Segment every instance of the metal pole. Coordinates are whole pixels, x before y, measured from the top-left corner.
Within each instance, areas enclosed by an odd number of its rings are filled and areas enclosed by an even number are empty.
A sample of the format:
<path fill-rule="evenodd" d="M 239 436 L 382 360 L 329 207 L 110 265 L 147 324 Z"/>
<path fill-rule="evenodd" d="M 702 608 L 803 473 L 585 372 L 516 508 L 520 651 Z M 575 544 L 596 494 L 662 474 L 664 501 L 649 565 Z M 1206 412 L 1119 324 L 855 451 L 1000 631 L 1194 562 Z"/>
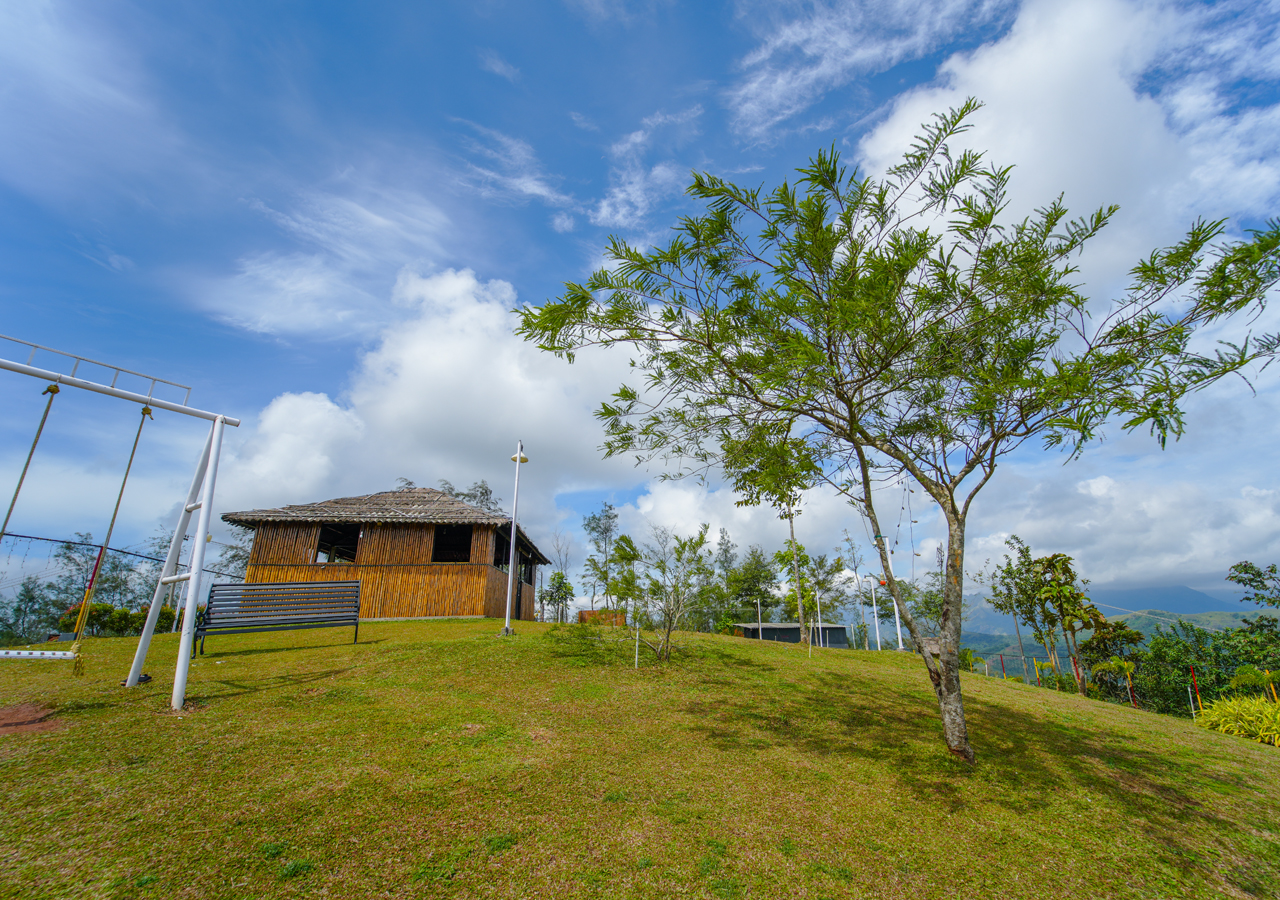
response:
<path fill-rule="evenodd" d="M 210 455 L 202 486 L 198 518 L 190 564 L 186 602 L 172 697 L 171 706 L 176 712 L 183 708 L 191 658 L 193 650 L 197 604 L 200 594 L 203 567 L 223 431 L 223 421 L 220 415 L 214 421 L 210 439 Z"/>
<path fill-rule="evenodd" d="M 511 520 L 509 577 L 505 623 L 502 635 L 514 635 L 511 625 L 511 614 L 516 574 L 517 548 L 517 517 L 520 464 L 524 458 L 522 441 L 518 440 L 516 454 L 512 458 L 516 464 L 515 481 L 513 496 L 513 510 Z"/>
<path fill-rule="evenodd" d="M 226 425 L 237 426 L 241 420 L 166 401 L 92 382 L 70 376 L 17 363 L 4 359 L 0 359 L 0 368 L 53 382 L 57 384 L 75 387 L 139 403 L 153 407 L 209 420 L 222 420 Z"/>
<path fill-rule="evenodd" d="M 819 645 L 821 647 L 825 646 L 823 632 L 823 627 L 820 596 L 815 587 L 815 600 L 817 608 L 817 633 Z"/>
<path fill-rule="evenodd" d="M 899 614 L 897 598 L 890 593 L 894 600 L 893 604 L 898 647 L 898 651 L 905 651 Z M 893 577 L 892 564 L 892 550 L 884 556 L 888 561 L 888 573 L 891 578 Z"/>
<path fill-rule="evenodd" d="M 1025 652 L 1020 634 L 1020 629 L 1016 612 L 1012 616 L 1015 626 L 1015 632 L 1017 636 L 1022 664 L 1024 671 L 1024 682 L 1030 684 L 1030 679 L 1029 672 L 1027 668 Z"/>
<path fill-rule="evenodd" d="M 876 599 L 875 580 L 874 576 L 866 576 L 871 582 L 871 589 L 873 605 L 873 617 L 877 642 L 877 651 L 881 651 L 881 637 L 879 625 L 878 608 Z"/>
<path fill-rule="evenodd" d="M 0 539 L 4 536 L 26 477 L 37 446 L 48 418 L 54 397 L 59 391 L 58 385 L 54 384 L 47 387 L 43 393 L 49 394 L 48 400 L 33 441 L 16 486 L 15 491 L 2 525 L 0 525 Z"/>
<path fill-rule="evenodd" d="M 213 435 L 212 427 L 200 457 L 162 568 L 130 671 L 126 681 L 126 687 L 137 686 L 162 605 L 163 595 L 168 590 L 172 590 L 173 583 L 166 584 L 165 580 L 176 573 L 185 534 L 203 482 L 209 459 Z"/>

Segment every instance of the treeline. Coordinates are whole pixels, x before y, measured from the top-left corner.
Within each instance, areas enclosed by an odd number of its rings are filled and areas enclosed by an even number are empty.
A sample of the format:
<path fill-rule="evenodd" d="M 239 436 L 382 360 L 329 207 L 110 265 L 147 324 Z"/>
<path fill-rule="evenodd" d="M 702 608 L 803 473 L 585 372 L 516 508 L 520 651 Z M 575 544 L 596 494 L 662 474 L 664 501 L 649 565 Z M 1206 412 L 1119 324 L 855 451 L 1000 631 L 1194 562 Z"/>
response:
<path fill-rule="evenodd" d="M 842 623 L 854 612 L 854 646 L 872 648 L 876 613 L 882 622 L 894 621 L 893 603 L 886 593 L 874 596 L 882 577 L 865 573 L 859 578 L 861 561 L 854 542 L 846 533 L 843 548 L 823 555 L 791 541 L 772 555 L 755 544 L 742 551 L 723 527 L 713 542 L 706 523 L 687 536 L 661 526 L 653 526 L 641 539 L 620 532 L 617 511 L 606 502 L 599 511 L 584 517 L 583 527 L 591 547 L 581 571 L 582 594 L 605 621 L 621 621 L 658 633 L 657 650 L 664 657 L 669 651 L 670 633 L 681 630 L 728 633 L 737 622 L 767 622 Z M 539 593 L 541 617 L 546 621 L 565 622 L 577 593 L 569 577 L 569 553 L 562 535 L 552 539 L 555 569 Z M 940 574 L 932 571 L 918 584 L 900 579 L 904 601 L 928 634 L 937 634 L 943 606 Z M 796 588 L 798 564 L 800 590 Z"/>
<path fill-rule="evenodd" d="M 1219 699 L 1253 695 L 1279 699 L 1274 686 L 1280 674 L 1280 620 L 1268 614 L 1245 620 L 1242 626 L 1213 633 L 1181 619 L 1171 627 L 1158 626 L 1149 637 L 1122 622 L 1109 622 L 1087 596 L 1087 581 L 1077 576 L 1072 558 L 1063 554 L 1035 557 L 1028 546 L 1015 535 L 1006 542 L 1011 551 L 1000 565 L 981 577 L 990 587 L 989 601 L 994 608 L 1013 617 L 1021 644 L 1023 630 L 1045 649 L 1049 662 L 1036 662 L 1035 684 L 1187 718 Z M 1274 565 L 1262 569 L 1246 560 L 1233 566 L 1225 578 L 1248 589 L 1241 601 L 1280 607 L 1280 578 Z M 1068 649 L 1071 671 L 1060 669 L 1056 649 L 1060 642 Z"/>
<path fill-rule="evenodd" d="M 0 647 L 44 642 L 51 633 L 72 631 L 100 550 L 91 533 L 76 533 L 74 538 L 57 544 L 44 569 L 53 575 L 28 575 L 0 595 Z M 111 550 L 105 553 L 94 586 L 85 632 L 89 636 L 123 636 L 140 634 L 171 539 L 171 533 L 157 532 L 137 554 Z M 210 568 L 230 577 L 242 577 L 247 557 L 247 532 L 237 532 L 231 544 L 221 544 L 217 563 Z M 174 623 L 172 604 L 161 611 L 158 629 L 167 630 Z M 14 565 L 16 555 L 12 544 L 8 549 L 6 571 Z M 7 541 L 22 541 L 11 537 Z"/>

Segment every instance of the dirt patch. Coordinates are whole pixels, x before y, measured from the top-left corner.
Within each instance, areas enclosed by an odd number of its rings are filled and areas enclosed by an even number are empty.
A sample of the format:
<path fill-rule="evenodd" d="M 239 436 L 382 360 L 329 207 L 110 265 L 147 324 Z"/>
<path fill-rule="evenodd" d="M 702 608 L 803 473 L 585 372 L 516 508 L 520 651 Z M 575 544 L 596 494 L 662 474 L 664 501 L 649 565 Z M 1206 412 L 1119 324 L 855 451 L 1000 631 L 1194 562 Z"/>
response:
<path fill-rule="evenodd" d="M 64 723 L 59 720 L 49 718 L 53 712 L 51 708 L 32 703 L 24 703 L 0 708 L 0 735 L 12 733 L 50 731 L 63 727 Z"/>

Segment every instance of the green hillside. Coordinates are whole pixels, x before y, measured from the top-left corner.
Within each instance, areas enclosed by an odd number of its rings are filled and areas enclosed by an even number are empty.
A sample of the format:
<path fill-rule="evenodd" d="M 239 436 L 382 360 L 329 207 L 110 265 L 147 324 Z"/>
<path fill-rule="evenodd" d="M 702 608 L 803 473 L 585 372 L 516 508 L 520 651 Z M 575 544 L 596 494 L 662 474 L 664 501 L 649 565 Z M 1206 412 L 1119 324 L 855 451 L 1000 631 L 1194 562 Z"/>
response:
<path fill-rule="evenodd" d="M 1157 626 L 1163 626 L 1166 630 L 1180 618 L 1197 626 L 1212 630 L 1224 630 L 1241 626 L 1245 617 L 1256 618 L 1259 613 L 1255 610 L 1241 612 L 1215 611 L 1179 616 L 1159 610 L 1141 610 L 1131 613 L 1107 618 L 1111 621 L 1125 621 L 1129 626 L 1149 636 L 1154 633 Z"/>
<path fill-rule="evenodd" d="M 1242 626 L 1245 617 L 1255 618 L 1259 613 L 1255 611 L 1236 612 L 1232 611 L 1213 611 L 1180 616 L 1160 610 L 1144 610 L 1108 617 L 1108 621 L 1125 621 L 1133 628 L 1148 636 L 1153 634 L 1157 626 L 1168 628 L 1181 619 L 1203 628 L 1219 631 Z M 1004 654 L 1007 662 L 1019 653 L 1017 638 L 1011 634 L 993 634 L 978 632 L 965 632 L 962 637 L 962 646 L 972 648 L 977 655 L 986 659 L 990 665 L 995 666 L 999 654 Z M 1037 643 L 1029 632 L 1023 634 L 1023 643 L 1026 655 L 1044 658 L 1044 647 Z M 1068 656 L 1067 645 L 1061 639 L 1056 647 L 1061 657 Z M 1089 632 L 1085 631 L 1080 636 L 1081 642 L 1087 637 Z"/>
<path fill-rule="evenodd" d="M 366 623 L 354 647 L 346 629 L 212 638 L 191 672 L 190 709 L 176 716 L 166 709 L 177 643 L 159 636 L 148 667 L 156 682 L 132 691 L 118 686 L 133 651 L 133 639 L 87 641 L 88 677 L 74 680 L 66 663 L 6 662 L 0 670 L 0 705 L 31 703 L 53 706 L 52 731 L 1 735 L 0 896 L 45 897 L 760 897 L 1275 897 L 1280 891 L 1280 754 L 1273 748 L 1196 728 L 1189 722 L 976 676 L 964 682 L 977 763 L 973 769 L 949 757 L 939 737 L 936 707 L 918 659 L 903 654 L 826 651 L 713 636 L 684 636 L 685 655 L 669 668 L 630 668 L 630 645 L 609 649 L 525 623 L 516 639 L 498 639 L 495 621 Z"/>

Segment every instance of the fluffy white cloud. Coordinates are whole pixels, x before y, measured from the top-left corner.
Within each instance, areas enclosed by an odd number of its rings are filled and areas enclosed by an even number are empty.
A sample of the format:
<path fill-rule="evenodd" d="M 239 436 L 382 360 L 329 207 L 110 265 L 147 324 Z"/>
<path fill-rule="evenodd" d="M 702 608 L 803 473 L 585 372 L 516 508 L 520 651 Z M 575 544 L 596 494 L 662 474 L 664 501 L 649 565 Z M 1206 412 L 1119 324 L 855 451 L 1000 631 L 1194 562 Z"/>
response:
<path fill-rule="evenodd" d="M 518 439 L 523 439 L 532 462 L 522 470 L 522 519 L 548 534 L 556 522 L 555 494 L 642 480 L 626 461 L 600 459 L 600 427 L 591 414 L 603 395 L 627 376 L 626 358 L 611 352 L 585 354 L 572 367 L 514 336 L 514 288 L 502 281 L 481 282 L 471 270 L 448 270 L 425 276 L 405 269 L 395 287 L 395 302 L 409 311 L 405 319 L 383 330 L 376 346 L 362 358 L 346 395 L 335 400 L 321 394 L 283 395 L 267 406 L 246 446 L 228 460 L 219 508 L 263 507 L 390 489 L 401 476 L 430 487 L 445 478 L 462 487 L 483 478 L 509 503 L 513 468 L 508 460 Z"/>
<path fill-rule="evenodd" d="M 935 81 L 896 98 L 886 119 L 863 140 L 858 150 L 866 167 L 879 172 L 898 159 L 909 139 L 930 116 L 974 96 L 988 105 L 973 118 L 974 128 L 955 145 L 987 150 L 992 163 L 1014 165 L 1011 215 L 1022 215 L 1064 193 L 1067 205 L 1078 215 L 1113 202 L 1122 209 L 1087 258 L 1085 272 L 1098 287 L 1110 288 L 1142 256 L 1156 246 L 1176 240 L 1194 218 L 1271 214 L 1280 198 L 1280 106 L 1238 107 L 1223 97 L 1218 42 L 1238 36 L 1236 25 L 1217 27 L 1170 4 L 1135 4 L 1122 0 L 1079 0 L 1069 3 L 1033 1 L 1025 3 L 1008 34 L 973 51 L 954 55 L 944 62 Z M 1175 64 L 1192 74 L 1168 81 L 1154 94 L 1151 81 L 1158 67 Z M 1266 63 L 1256 58 L 1254 77 L 1264 77 Z"/>

